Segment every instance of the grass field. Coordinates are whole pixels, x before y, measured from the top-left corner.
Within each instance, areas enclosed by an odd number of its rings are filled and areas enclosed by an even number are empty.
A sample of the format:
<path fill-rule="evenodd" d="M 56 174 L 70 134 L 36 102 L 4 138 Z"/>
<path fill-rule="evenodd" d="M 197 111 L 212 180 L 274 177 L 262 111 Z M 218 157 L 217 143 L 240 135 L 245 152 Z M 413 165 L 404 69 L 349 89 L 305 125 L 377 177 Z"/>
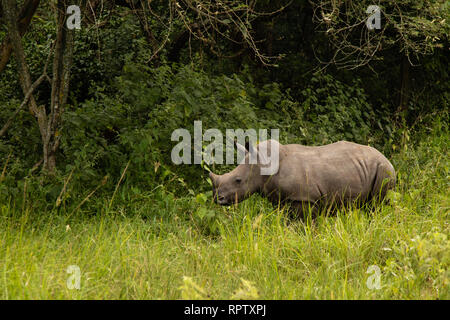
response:
<path fill-rule="evenodd" d="M 145 194 L 132 195 L 121 189 L 105 198 L 91 198 L 75 210 L 42 205 L 42 201 L 27 194 L 28 200 L 19 204 L 14 198 L 0 205 L 0 299 L 179 299 L 183 298 L 242 299 L 449 299 L 450 253 L 449 222 L 448 129 L 440 126 L 431 129 L 416 141 L 397 149 L 391 160 L 399 174 L 396 192 L 391 194 L 391 202 L 371 211 L 346 209 L 331 217 L 321 216 L 315 220 L 297 221 L 288 219 L 284 209 L 274 208 L 256 195 L 235 207 L 225 208 L 214 205 L 204 196 L 180 198 L 160 188 Z M 67 272 L 70 265 L 76 265 L 80 272 L 80 289 L 70 289 L 66 283 L 76 274 Z"/>

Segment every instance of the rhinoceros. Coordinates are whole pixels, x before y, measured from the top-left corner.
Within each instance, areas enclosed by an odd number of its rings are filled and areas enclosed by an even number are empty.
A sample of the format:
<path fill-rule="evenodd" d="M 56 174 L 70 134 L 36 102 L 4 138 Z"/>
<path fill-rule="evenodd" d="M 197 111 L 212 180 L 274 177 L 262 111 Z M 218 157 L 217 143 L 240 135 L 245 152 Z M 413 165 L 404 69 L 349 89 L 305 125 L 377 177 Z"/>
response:
<path fill-rule="evenodd" d="M 335 208 L 339 205 L 344 205 L 352 202 L 362 204 L 374 199 L 383 200 L 388 190 L 394 188 L 396 181 L 394 168 L 387 158 L 375 148 L 346 141 L 341 141 L 321 146 L 305 146 L 297 144 L 291 144 L 283 145 L 275 140 L 267 140 L 254 147 L 250 144 L 246 147 L 236 143 L 238 149 L 246 150 L 245 160 L 230 172 L 220 175 L 209 172 L 213 187 L 214 201 L 221 205 L 229 205 L 240 202 L 254 193 L 258 193 L 269 198 L 273 203 L 278 204 L 288 202 L 297 214 L 306 214 L 305 209 L 312 208 L 315 215 L 322 204 Z M 272 164 L 267 161 L 267 155 L 274 150 L 278 151 L 276 170 L 270 175 L 262 174 L 263 169 Z M 258 161 L 252 163 L 248 157 L 253 154 L 257 156 Z"/>

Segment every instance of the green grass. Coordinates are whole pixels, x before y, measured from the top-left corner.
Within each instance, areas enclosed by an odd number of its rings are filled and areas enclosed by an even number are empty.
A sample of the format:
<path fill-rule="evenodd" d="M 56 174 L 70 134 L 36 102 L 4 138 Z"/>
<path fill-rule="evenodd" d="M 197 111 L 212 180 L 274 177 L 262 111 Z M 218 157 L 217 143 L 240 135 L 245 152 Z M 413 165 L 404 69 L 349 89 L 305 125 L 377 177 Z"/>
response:
<path fill-rule="evenodd" d="M 114 198 L 91 198 L 76 211 L 72 212 L 83 199 L 76 202 L 71 210 L 60 207 L 46 209 L 41 200 L 28 196 L 28 200 L 20 204 L 13 199 L 0 205 L 0 299 L 168 299 L 195 298 L 227 299 L 236 298 L 287 299 L 449 299 L 450 251 L 449 226 L 448 130 L 435 128 L 396 152 L 392 160 L 399 173 L 399 182 L 390 204 L 385 204 L 372 211 L 346 209 L 331 217 L 321 216 L 314 221 L 294 221 L 287 218 L 285 210 L 271 207 L 265 200 L 255 196 L 233 208 L 218 207 L 203 196 L 178 198 L 160 188 L 146 194 L 130 194 L 120 187 Z M 81 288 L 72 290 L 67 287 L 69 265 L 77 265 L 81 272 Z M 373 265 L 378 266 L 381 273 L 380 289 L 369 289 L 367 284 L 374 276 L 366 271 Z"/>

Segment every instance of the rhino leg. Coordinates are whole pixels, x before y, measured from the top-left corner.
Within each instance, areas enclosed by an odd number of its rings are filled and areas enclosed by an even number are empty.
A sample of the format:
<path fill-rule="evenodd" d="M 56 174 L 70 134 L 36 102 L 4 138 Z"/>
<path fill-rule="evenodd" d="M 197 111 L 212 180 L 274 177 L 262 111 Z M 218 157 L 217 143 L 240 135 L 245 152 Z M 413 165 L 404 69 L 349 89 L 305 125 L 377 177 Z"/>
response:
<path fill-rule="evenodd" d="M 313 218 L 317 216 L 318 212 L 319 212 L 317 203 L 307 201 L 303 201 L 281 200 L 271 199 L 271 202 L 274 208 L 279 207 L 277 208 L 282 208 L 288 204 L 288 216 L 294 219 L 303 219 L 311 214 Z"/>
<path fill-rule="evenodd" d="M 291 205 L 290 215 L 294 217 L 295 218 L 299 218 L 302 220 L 310 216 L 313 220 L 318 215 L 319 209 L 317 204 L 313 202 L 305 201 L 294 201 Z"/>

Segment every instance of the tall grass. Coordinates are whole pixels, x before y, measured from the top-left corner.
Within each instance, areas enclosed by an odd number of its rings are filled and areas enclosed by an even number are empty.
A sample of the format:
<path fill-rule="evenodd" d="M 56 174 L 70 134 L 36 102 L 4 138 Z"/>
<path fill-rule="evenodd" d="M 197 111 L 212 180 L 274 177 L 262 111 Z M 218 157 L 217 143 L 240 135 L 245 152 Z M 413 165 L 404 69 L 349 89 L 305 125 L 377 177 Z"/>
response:
<path fill-rule="evenodd" d="M 448 128 L 440 124 L 397 150 L 392 160 L 399 173 L 396 192 L 390 194 L 391 202 L 370 211 L 359 209 L 345 209 L 338 211 L 336 216 L 320 216 L 312 222 L 288 219 L 285 208 L 274 208 L 263 199 L 255 196 L 235 207 L 225 208 L 216 206 L 204 197 L 178 198 L 160 188 L 147 193 L 130 196 L 125 188 L 118 188 L 107 198 L 94 196 L 76 210 L 59 206 L 42 206 L 45 200 L 30 196 L 24 186 L 25 201 L 20 202 L 13 199 L 0 204 L 0 299 L 165 299 L 198 298 L 226 299 L 233 298 L 290 299 L 449 299 L 450 252 L 449 229 Z M 67 268 L 71 265 L 79 266 L 81 273 L 80 289 L 69 289 Z M 371 265 L 380 270 L 379 289 L 370 285 L 377 275 L 368 271 Z"/>

